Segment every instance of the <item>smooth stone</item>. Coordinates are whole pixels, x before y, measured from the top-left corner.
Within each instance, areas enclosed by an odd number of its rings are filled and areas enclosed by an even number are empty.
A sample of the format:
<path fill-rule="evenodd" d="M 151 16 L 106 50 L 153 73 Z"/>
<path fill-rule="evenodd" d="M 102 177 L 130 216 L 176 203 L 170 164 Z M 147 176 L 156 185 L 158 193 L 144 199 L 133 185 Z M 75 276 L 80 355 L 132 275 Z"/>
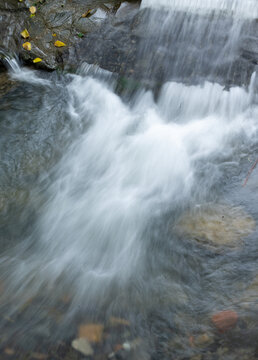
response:
<path fill-rule="evenodd" d="M 94 351 L 89 341 L 85 338 L 79 338 L 72 341 L 72 347 L 76 350 L 87 356 L 90 356 L 94 354 Z"/>
<path fill-rule="evenodd" d="M 238 315 L 235 311 L 231 310 L 226 310 L 217 313 L 213 315 L 211 319 L 216 328 L 221 332 L 224 332 L 229 330 L 235 327 L 236 324 L 238 319 Z"/>
<path fill-rule="evenodd" d="M 255 228 L 255 222 L 253 218 L 245 212 L 242 208 L 218 204 L 209 204 L 207 205 L 201 206 L 187 212 L 181 217 L 175 226 L 176 231 L 196 240 L 199 243 L 217 247 L 223 246 L 235 248 L 242 244 L 242 240 L 253 232 Z"/>

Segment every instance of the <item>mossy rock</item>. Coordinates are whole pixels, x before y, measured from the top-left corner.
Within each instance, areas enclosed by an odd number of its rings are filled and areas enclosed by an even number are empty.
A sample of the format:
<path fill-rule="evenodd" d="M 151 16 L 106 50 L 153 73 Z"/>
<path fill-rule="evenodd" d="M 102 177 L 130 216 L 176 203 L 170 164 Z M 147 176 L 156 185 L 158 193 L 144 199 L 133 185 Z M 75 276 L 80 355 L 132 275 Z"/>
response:
<path fill-rule="evenodd" d="M 199 243 L 205 245 L 209 245 L 213 247 L 223 247 L 236 248 L 240 246 L 244 238 L 251 234 L 254 230 L 256 225 L 254 220 L 250 215 L 246 214 L 242 208 L 238 207 L 232 207 L 227 205 L 215 204 L 208 204 L 208 205 L 197 207 L 183 214 L 175 226 L 177 232 L 193 239 Z"/>

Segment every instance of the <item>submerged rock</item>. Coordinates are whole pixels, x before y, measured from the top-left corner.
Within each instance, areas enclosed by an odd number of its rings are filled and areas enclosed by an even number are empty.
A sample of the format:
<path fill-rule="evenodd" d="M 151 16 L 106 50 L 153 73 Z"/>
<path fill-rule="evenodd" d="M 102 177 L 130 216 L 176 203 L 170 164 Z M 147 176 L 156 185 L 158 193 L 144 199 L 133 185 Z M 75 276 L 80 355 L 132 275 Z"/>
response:
<path fill-rule="evenodd" d="M 94 352 L 88 340 L 84 338 L 79 338 L 72 341 L 72 346 L 74 349 L 87 356 L 90 356 L 94 354 Z"/>
<path fill-rule="evenodd" d="M 85 338 L 91 342 L 96 343 L 100 342 L 102 339 L 103 332 L 104 328 L 104 326 L 100 324 L 84 324 L 86 325 L 81 325 L 79 328 L 78 334 L 79 338 Z"/>
<path fill-rule="evenodd" d="M 0 98 L 4 95 L 8 93 L 11 89 L 15 87 L 16 83 L 15 81 L 11 80 L 8 74 L 9 73 L 4 72 L 0 72 Z"/>
<path fill-rule="evenodd" d="M 217 313 L 212 316 L 212 322 L 220 332 L 224 332 L 232 328 L 236 325 L 238 319 L 238 315 L 235 311 L 231 310 L 226 310 Z"/>
<path fill-rule="evenodd" d="M 224 246 L 232 248 L 238 247 L 241 243 L 243 239 L 253 232 L 255 228 L 255 221 L 251 216 L 247 214 L 239 207 L 232 207 L 225 205 L 205 205 L 207 206 L 202 206 L 189 211 L 180 218 L 175 227 L 176 231 L 189 237 L 194 239 L 202 244 L 217 247 Z"/>
<path fill-rule="evenodd" d="M 211 334 L 205 333 L 204 334 L 198 335 L 199 336 L 193 338 L 193 344 L 198 347 L 203 348 L 207 347 L 208 346 L 214 342 L 214 340 Z"/>
<path fill-rule="evenodd" d="M 252 308 L 256 307 L 257 309 L 258 299 L 258 274 L 253 280 L 246 288 L 244 292 L 244 294 L 240 301 L 240 305 L 241 305 L 248 308 L 248 307 Z"/>

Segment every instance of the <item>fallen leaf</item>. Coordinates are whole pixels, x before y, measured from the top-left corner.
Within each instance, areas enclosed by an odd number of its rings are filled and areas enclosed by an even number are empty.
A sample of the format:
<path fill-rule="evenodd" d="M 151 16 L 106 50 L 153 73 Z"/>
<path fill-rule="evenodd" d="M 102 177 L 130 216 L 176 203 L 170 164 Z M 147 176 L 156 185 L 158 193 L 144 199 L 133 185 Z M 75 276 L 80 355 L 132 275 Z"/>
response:
<path fill-rule="evenodd" d="M 31 6 L 29 9 L 29 10 L 31 14 L 35 14 L 37 9 L 36 8 L 35 6 Z"/>
<path fill-rule="evenodd" d="M 82 18 L 85 18 L 91 15 L 91 12 L 94 10 L 90 9 L 88 11 L 83 14 L 82 13 Z"/>
<path fill-rule="evenodd" d="M 21 36 L 26 39 L 27 38 L 30 36 L 28 31 L 29 30 L 25 29 L 21 32 Z"/>
<path fill-rule="evenodd" d="M 24 49 L 30 51 L 32 47 L 30 42 L 26 42 L 22 45 Z"/>
<path fill-rule="evenodd" d="M 38 63 L 42 61 L 42 59 L 38 57 L 34 59 L 33 62 L 34 63 Z"/>
<path fill-rule="evenodd" d="M 79 327 L 78 336 L 80 338 L 85 338 L 89 340 L 91 342 L 97 343 L 101 341 L 102 339 L 102 337 L 104 326 L 100 324 L 85 324 L 87 325 L 82 325 Z"/>
<path fill-rule="evenodd" d="M 130 326 L 130 322 L 128 320 L 121 318 L 114 317 L 110 317 L 109 321 L 111 325 L 112 326 L 116 326 L 121 325 L 126 326 Z"/>
<path fill-rule="evenodd" d="M 67 45 L 61 41 L 57 40 L 58 41 L 55 41 L 54 45 L 57 47 L 63 47 Z"/>

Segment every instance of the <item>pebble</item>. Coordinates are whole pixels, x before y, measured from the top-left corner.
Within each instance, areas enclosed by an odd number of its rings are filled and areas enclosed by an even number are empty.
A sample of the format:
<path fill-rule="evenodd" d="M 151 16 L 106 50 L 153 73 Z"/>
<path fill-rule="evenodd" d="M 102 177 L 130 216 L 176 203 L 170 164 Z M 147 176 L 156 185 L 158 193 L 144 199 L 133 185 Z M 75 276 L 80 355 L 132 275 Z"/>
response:
<path fill-rule="evenodd" d="M 220 332 L 224 332 L 232 328 L 236 325 L 238 319 L 238 315 L 235 311 L 231 310 L 227 310 L 216 313 L 212 317 L 212 321 L 213 323 Z"/>
<path fill-rule="evenodd" d="M 203 333 L 205 334 L 202 334 L 198 336 L 194 339 L 194 345 L 195 345 L 199 347 L 203 347 L 207 346 L 213 342 L 213 340 L 211 336 L 210 337 L 207 333 Z"/>
<path fill-rule="evenodd" d="M 87 356 L 90 356 L 94 354 L 94 352 L 93 348 L 92 348 L 90 343 L 87 339 L 83 338 L 79 338 L 74 340 L 73 339 L 71 346 L 76 350 Z"/>
<path fill-rule="evenodd" d="M 104 326 L 100 324 L 84 324 L 79 327 L 78 336 L 80 338 L 85 338 L 91 342 L 96 343 L 97 343 L 101 342 L 104 328 Z"/>
<path fill-rule="evenodd" d="M 5 348 L 4 351 L 5 354 L 10 356 L 14 355 L 15 351 L 11 348 Z"/>

